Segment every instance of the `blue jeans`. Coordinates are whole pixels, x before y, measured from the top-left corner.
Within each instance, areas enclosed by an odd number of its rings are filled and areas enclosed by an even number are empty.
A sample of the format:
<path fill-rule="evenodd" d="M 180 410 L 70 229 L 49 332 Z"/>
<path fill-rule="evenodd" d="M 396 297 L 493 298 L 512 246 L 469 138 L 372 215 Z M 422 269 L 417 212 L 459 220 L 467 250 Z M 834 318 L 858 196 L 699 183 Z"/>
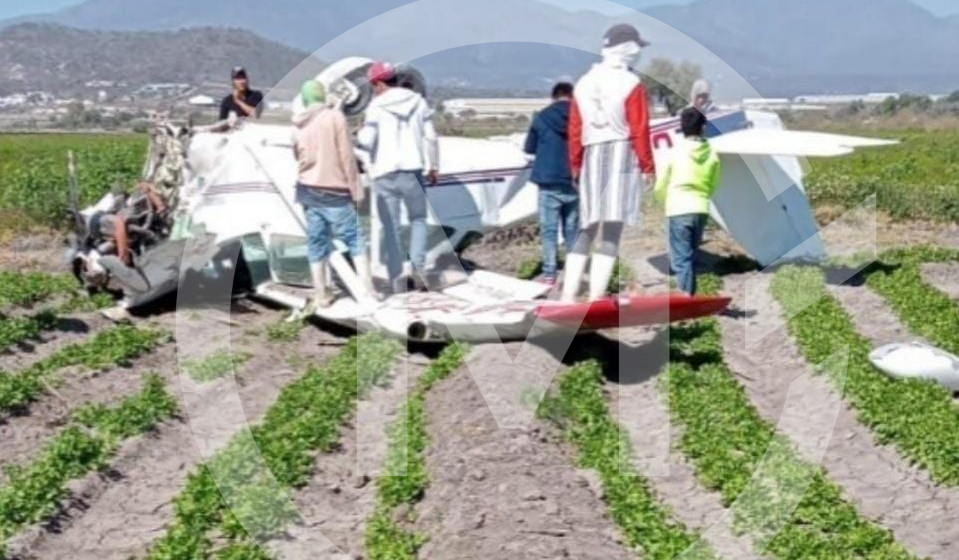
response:
<path fill-rule="evenodd" d="M 542 263 L 543 273 L 546 278 L 556 279 L 557 271 L 558 235 L 560 227 L 562 227 L 567 254 L 572 253 L 579 231 L 579 198 L 578 191 L 569 184 L 541 184 L 539 188 L 539 209 L 540 229 L 542 248 Z"/>
<path fill-rule="evenodd" d="M 706 214 L 688 214 L 669 217 L 669 239 L 671 268 L 676 277 L 677 286 L 684 292 L 690 295 L 695 295 L 697 287 L 695 271 L 697 251 L 702 242 L 704 232 L 708 217 Z"/>
<path fill-rule="evenodd" d="M 375 180 L 374 187 L 376 194 L 378 215 L 383 227 L 385 256 L 388 276 L 391 283 L 402 275 L 405 256 L 408 254 L 416 272 L 423 274 L 425 267 L 427 235 L 427 200 L 421 172 L 399 172 L 389 174 Z M 406 206 L 411 231 L 408 251 L 403 247 L 401 225 L 401 203 Z"/>
<path fill-rule="evenodd" d="M 339 195 L 313 190 L 308 196 L 297 198 L 309 202 L 303 205 L 307 223 L 307 243 L 308 259 L 310 263 L 317 263 L 326 260 L 334 250 L 333 240 L 337 239 L 347 246 L 352 256 L 359 256 L 366 251 L 365 233 L 358 223 L 358 216 L 353 201 L 349 195 Z"/>

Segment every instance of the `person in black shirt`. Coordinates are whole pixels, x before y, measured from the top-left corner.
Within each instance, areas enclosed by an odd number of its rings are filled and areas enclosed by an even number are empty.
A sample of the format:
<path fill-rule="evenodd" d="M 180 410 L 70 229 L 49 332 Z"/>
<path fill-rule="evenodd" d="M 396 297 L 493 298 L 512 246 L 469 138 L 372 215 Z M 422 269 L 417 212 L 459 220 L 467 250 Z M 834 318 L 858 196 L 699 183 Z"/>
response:
<path fill-rule="evenodd" d="M 263 93 L 249 88 L 249 82 L 246 70 L 241 67 L 235 67 L 231 73 L 233 85 L 233 92 L 221 101 L 219 120 L 227 120 L 232 112 L 237 118 L 260 117 L 263 110 Z"/>

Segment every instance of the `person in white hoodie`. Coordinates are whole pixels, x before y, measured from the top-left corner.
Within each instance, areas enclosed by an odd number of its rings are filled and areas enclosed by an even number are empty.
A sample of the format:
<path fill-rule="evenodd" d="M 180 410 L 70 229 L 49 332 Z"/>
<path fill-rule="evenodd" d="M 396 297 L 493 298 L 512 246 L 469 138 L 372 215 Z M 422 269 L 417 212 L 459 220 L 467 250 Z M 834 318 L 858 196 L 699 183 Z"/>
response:
<path fill-rule="evenodd" d="M 415 273 L 424 279 L 427 235 L 427 202 L 424 184 L 436 185 L 438 178 L 438 139 L 432 120 L 432 111 L 423 97 L 410 89 L 399 87 L 396 70 L 390 63 L 376 63 L 370 68 L 368 76 L 375 95 L 366 112 L 366 119 L 357 139 L 359 148 L 369 153 L 370 163 L 369 173 L 373 180 L 378 214 L 383 226 L 387 270 L 391 289 L 395 292 L 406 292 L 407 282 L 402 278 L 404 254 L 409 255 Z M 400 225 L 400 203 L 406 206 L 411 228 L 409 249 L 403 249 Z"/>

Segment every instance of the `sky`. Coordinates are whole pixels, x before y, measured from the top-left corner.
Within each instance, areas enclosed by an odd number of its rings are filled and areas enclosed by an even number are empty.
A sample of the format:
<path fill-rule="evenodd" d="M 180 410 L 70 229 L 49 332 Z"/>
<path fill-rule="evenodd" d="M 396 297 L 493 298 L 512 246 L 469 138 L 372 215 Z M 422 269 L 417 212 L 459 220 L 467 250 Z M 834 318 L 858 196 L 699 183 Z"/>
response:
<path fill-rule="evenodd" d="M 688 3 L 692 0 L 618 0 L 619 7 L 613 3 L 600 0 L 542 0 L 570 9 L 590 9 L 603 12 L 611 15 L 616 15 L 630 8 L 641 8 L 652 5 L 661 4 L 679 4 Z M 70 5 L 80 3 L 81 0 L 0 0 L 0 19 L 33 13 L 49 12 Z M 925 7 L 934 13 L 941 15 L 959 14 L 959 3 L 954 0 L 912 0 L 916 3 Z M 129 0 L 135 2 L 144 0 Z"/>

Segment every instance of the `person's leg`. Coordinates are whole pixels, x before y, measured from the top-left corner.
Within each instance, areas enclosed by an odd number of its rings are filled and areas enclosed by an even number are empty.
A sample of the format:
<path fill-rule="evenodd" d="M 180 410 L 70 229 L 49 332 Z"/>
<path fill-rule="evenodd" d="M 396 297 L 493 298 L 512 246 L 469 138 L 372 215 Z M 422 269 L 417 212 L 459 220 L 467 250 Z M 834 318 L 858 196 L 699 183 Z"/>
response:
<path fill-rule="evenodd" d="M 619 252 L 619 247 L 624 225 L 620 222 L 604 222 L 601 227 L 599 245 L 593 254 L 590 275 L 590 301 L 595 301 L 608 294 L 609 285 Z"/>
<path fill-rule="evenodd" d="M 704 214 L 697 215 L 692 225 L 693 229 L 692 234 L 693 241 L 691 246 L 690 267 L 691 282 L 690 287 L 690 295 L 696 295 L 698 292 L 698 282 L 696 273 L 699 256 L 699 249 L 702 243 L 705 230 L 708 220 L 708 215 Z"/>
<path fill-rule="evenodd" d="M 406 205 L 411 230 L 410 237 L 409 257 L 415 273 L 425 280 L 426 275 L 427 227 L 428 205 L 422 175 L 418 173 L 403 173 L 402 187 L 403 198 Z"/>
<path fill-rule="evenodd" d="M 366 242 L 364 233 L 358 222 L 358 216 L 353 202 L 349 196 L 327 196 L 328 205 L 324 209 L 327 220 L 331 225 L 334 238 L 340 240 L 348 249 L 354 264 L 359 282 L 357 287 L 353 281 L 347 281 L 347 286 L 351 288 L 357 301 L 369 301 L 372 297 L 372 291 L 369 282 L 369 265 L 366 256 Z"/>
<path fill-rule="evenodd" d="M 539 215 L 541 243 L 541 257 L 543 278 L 549 283 L 555 282 L 557 270 L 557 255 L 558 221 L 560 217 L 561 200 L 549 186 L 541 185 L 539 189 Z"/>
<path fill-rule="evenodd" d="M 117 251 L 117 255 L 125 265 L 129 266 L 133 265 L 132 255 L 130 251 L 129 237 L 127 231 L 126 221 L 123 216 L 117 215 L 112 217 L 112 234 L 115 240 Z"/>
<path fill-rule="evenodd" d="M 569 303 L 576 301 L 582 282 L 582 278 L 589 260 L 589 250 L 598 231 L 598 224 L 591 224 L 578 233 L 577 239 L 572 252 L 567 256 L 562 297 L 562 301 Z"/>
<path fill-rule="evenodd" d="M 693 268 L 693 244 L 694 238 L 693 223 L 696 216 L 686 215 L 669 217 L 669 230 L 670 260 L 678 288 L 686 294 L 693 295 L 695 288 L 695 276 Z"/>
<path fill-rule="evenodd" d="M 323 215 L 322 209 L 310 206 L 303 206 L 307 222 L 307 251 L 314 291 L 313 306 L 318 308 L 327 307 L 332 303 L 328 284 L 327 271 L 327 259 L 332 249 L 328 223 Z"/>
<path fill-rule="evenodd" d="M 578 191 L 569 185 L 563 187 L 561 214 L 566 251 L 567 255 L 572 253 L 580 230 L 579 209 L 579 198 Z"/>
<path fill-rule="evenodd" d="M 378 216 L 382 226 L 383 238 L 383 251 L 386 263 L 388 279 L 391 287 L 402 274 L 402 268 L 405 255 L 401 240 L 400 221 L 400 207 L 401 199 L 396 189 L 395 180 L 395 174 L 391 174 L 384 177 L 377 179 L 374 185 Z"/>

